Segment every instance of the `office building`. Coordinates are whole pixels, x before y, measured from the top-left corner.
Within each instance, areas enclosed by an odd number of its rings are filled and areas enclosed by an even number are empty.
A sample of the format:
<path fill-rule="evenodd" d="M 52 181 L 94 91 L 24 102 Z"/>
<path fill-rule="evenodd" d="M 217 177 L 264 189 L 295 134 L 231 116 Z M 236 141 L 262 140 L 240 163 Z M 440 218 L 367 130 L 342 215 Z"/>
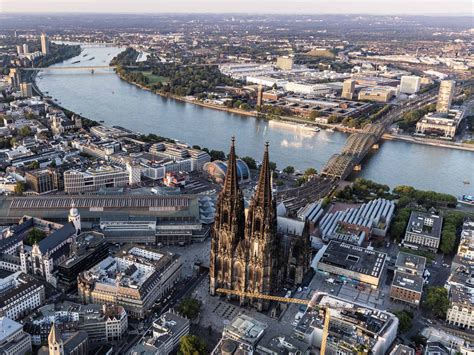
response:
<path fill-rule="evenodd" d="M 277 327 L 271 322 L 268 324 L 260 321 L 250 316 L 244 314 L 240 314 L 233 319 L 227 324 L 224 327 L 220 341 L 210 354 L 215 355 L 260 354 L 293 354 L 308 355 L 316 353 L 316 349 L 305 342 L 295 338 L 290 327 L 283 328 Z"/>
<path fill-rule="evenodd" d="M 375 102 L 385 103 L 389 102 L 394 95 L 394 89 L 389 87 L 371 87 L 360 90 L 358 96 L 358 100 L 374 101 Z"/>
<path fill-rule="evenodd" d="M 421 83 L 421 78 L 418 76 L 402 76 L 401 78 L 399 91 L 401 92 L 399 93 L 409 94 L 409 95 L 417 93 L 419 91 Z"/>
<path fill-rule="evenodd" d="M 471 268 L 469 277 L 471 278 L 462 285 L 449 285 L 449 283 L 453 281 L 448 279 L 450 305 L 447 312 L 446 321 L 450 324 L 469 332 L 474 330 L 474 282 L 472 281 L 474 278 L 474 268 Z M 451 279 L 454 277 L 451 274 Z"/>
<path fill-rule="evenodd" d="M 459 244 L 458 248 L 457 253 L 454 257 L 451 266 L 452 273 L 461 267 L 468 268 L 472 260 L 474 260 L 474 219 L 470 218 L 466 218 L 463 222 L 463 225 Z"/>
<path fill-rule="evenodd" d="M 170 310 L 154 321 L 151 329 L 152 333 L 151 336 L 145 337 L 136 345 L 130 350 L 130 355 L 167 355 L 173 352 L 177 347 L 181 338 L 189 333 L 189 329 L 190 323 L 188 319 Z"/>
<path fill-rule="evenodd" d="M 411 213 L 409 221 L 402 244 L 406 247 L 413 249 L 426 249 L 436 253 L 439 247 L 440 242 L 443 217 L 435 214 L 413 211 Z"/>
<path fill-rule="evenodd" d="M 379 286 L 380 281 L 386 261 L 386 254 L 378 251 L 371 250 L 355 245 L 333 240 L 321 251 L 321 257 L 317 263 L 317 269 L 345 279 L 353 280 L 365 283 L 375 288 Z"/>
<path fill-rule="evenodd" d="M 416 135 L 426 136 L 424 135 L 437 136 L 446 139 L 450 140 L 454 138 L 457 132 L 459 126 L 464 117 L 464 111 L 453 109 L 446 113 L 442 113 L 436 112 L 428 113 L 416 123 Z"/>
<path fill-rule="evenodd" d="M 41 36 L 41 51 L 43 55 L 47 55 L 49 52 L 49 40 L 46 34 L 44 33 L 42 33 Z"/>
<path fill-rule="evenodd" d="M 28 53 L 29 55 L 29 47 L 27 43 L 23 44 L 23 54 L 27 55 Z"/>
<path fill-rule="evenodd" d="M 437 103 L 436 108 L 437 113 L 447 114 L 449 112 L 454 94 L 455 90 L 455 81 L 451 80 L 442 80 L 440 84 Z"/>
<path fill-rule="evenodd" d="M 77 276 L 82 272 L 89 269 L 100 261 L 106 258 L 109 254 L 109 246 L 103 234 L 91 231 L 79 234 L 71 248 L 70 256 L 59 264 L 57 267 L 57 287 L 64 292 L 68 292 L 77 288 Z"/>
<path fill-rule="evenodd" d="M 81 331 L 87 333 L 90 342 L 99 342 L 104 343 L 117 341 L 123 338 L 127 330 L 128 324 L 128 317 L 126 312 L 123 307 L 107 304 L 100 305 L 96 304 L 88 304 L 86 305 L 65 301 L 60 303 L 48 304 L 38 309 L 33 318 L 28 320 L 25 324 L 25 329 L 32 337 L 32 341 L 33 345 L 40 345 L 46 341 L 53 323 L 63 333 Z"/>
<path fill-rule="evenodd" d="M 84 171 L 76 170 L 69 170 L 64 172 L 64 191 L 70 194 L 76 194 L 100 190 L 100 189 L 109 188 L 124 187 L 128 185 L 130 180 L 129 173 L 124 169 L 118 167 L 108 166 L 101 166 L 97 168 L 90 168 Z"/>
<path fill-rule="evenodd" d="M 100 227 L 105 236 L 105 239 L 110 243 L 132 243 L 153 245 L 157 244 L 170 245 L 183 245 L 202 241 L 207 238 L 210 232 L 210 227 L 206 224 L 210 221 L 205 220 L 205 214 L 207 210 L 202 210 L 203 218 L 201 220 L 192 216 L 167 218 L 168 217 L 113 217 L 100 219 Z M 214 213 L 210 211 L 211 215 L 211 221 Z"/>
<path fill-rule="evenodd" d="M 356 81 L 351 79 L 346 79 L 345 81 L 344 79 L 343 87 L 342 91 L 341 98 L 349 100 L 352 100 L 355 91 Z"/>
<path fill-rule="evenodd" d="M 403 302 L 411 306 L 416 307 L 420 305 L 421 301 L 423 286 L 423 277 L 398 271 L 395 271 L 390 291 L 390 298 L 395 301 Z"/>
<path fill-rule="evenodd" d="M 451 273 L 445 285 L 449 292 L 450 306 L 447 313 L 446 321 L 450 324 L 457 327 L 467 332 L 472 332 L 474 329 L 474 261 L 474 220 L 469 218 L 464 219 L 458 251 L 452 262 Z"/>
<path fill-rule="evenodd" d="M 257 101 L 256 105 L 257 107 L 261 107 L 263 102 L 263 85 L 259 84 L 261 85 L 258 85 L 257 94 Z"/>
<path fill-rule="evenodd" d="M 17 54 L 20 55 L 24 54 L 23 53 L 23 46 L 21 45 L 16 45 Z"/>
<path fill-rule="evenodd" d="M 386 311 L 376 309 L 363 304 L 356 303 L 324 293 L 316 292 L 313 296 L 307 311 L 298 322 L 294 332 L 297 338 L 317 348 L 321 347 L 326 312 L 324 307 L 331 307 L 331 313 L 326 348 L 326 354 L 351 354 L 358 353 L 362 347 L 368 353 L 376 355 L 386 355 L 397 336 L 398 320 L 396 316 Z"/>
<path fill-rule="evenodd" d="M 21 71 L 19 69 L 15 68 L 10 68 L 9 73 L 9 84 L 15 89 L 19 89 L 22 81 Z"/>
<path fill-rule="evenodd" d="M 41 194 L 59 190 L 63 188 L 63 184 L 62 179 L 60 175 L 56 169 L 48 168 L 43 169 L 31 170 L 25 173 L 25 178 L 27 186 L 36 193 Z"/>
<path fill-rule="evenodd" d="M 126 168 L 128 175 L 129 179 L 128 184 L 131 186 L 135 186 L 140 184 L 141 180 L 141 173 L 142 169 L 140 165 L 138 164 L 128 163 L 126 164 Z"/>
<path fill-rule="evenodd" d="M 395 265 L 396 270 L 404 273 L 422 277 L 424 275 L 426 264 L 426 258 L 424 257 L 404 252 L 399 252 L 396 260 Z"/>
<path fill-rule="evenodd" d="M 285 57 L 279 57 L 277 58 L 276 67 L 282 70 L 292 70 L 293 68 L 294 63 L 293 58 Z"/>
<path fill-rule="evenodd" d="M 20 85 L 21 96 L 24 98 L 30 98 L 33 96 L 32 85 L 31 83 L 22 82 Z"/>
<path fill-rule="evenodd" d="M 423 290 L 426 262 L 426 258 L 420 256 L 402 252 L 399 252 L 395 264 L 395 272 L 390 290 L 390 298 L 395 301 L 403 302 L 414 307 L 419 307 Z"/>
<path fill-rule="evenodd" d="M 176 172 L 183 171 L 187 172 L 196 171 L 201 171 L 205 164 L 210 161 L 210 156 L 207 152 L 197 149 L 191 148 L 185 144 L 181 143 L 160 142 L 152 145 L 149 152 L 155 158 L 166 158 L 171 159 L 176 163 L 189 161 L 189 166 L 181 164 L 175 169 L 166 168 L 166 172 Z"/>
<path fill-rule="evenodd" d="M 6 317 L 15 320 L 19 320 L 26 316 L 39 307 L 44 304 L 45 298 L 45 290 L 44 286 L 32 277 L 19 271 L 0 279 L 0 316 Z"/>
<path fill-rule="evenodd" d="M 32 353 L 32 348 L 31 339 L 30 335 L 23 330 L 23 325 L 11 319 L 2 316 L 0 319 L 0 354 L 5 355 L 23 355 Z"/>
<path fill-rule="evenodd" d="M 81 301 L 87 303 L 96 303 L 100 304 L 107 303 L 123 306 L 131 318 L 144 318 L 155 302 L 161 298 L 181 277 L 182 261 L 178 255 L 159 251 L 149 247 L 139 247 L 132 245 L 128 245 L 118 252 L 115 257 L 110 256 L 105 259 L 87 271 L 81 273 L 78 277 L 78 291 Z"/>
<path fill-rule="evenodd" d="M 237 353 L 236 350 L 238 349 L 243 353 L 247 353 L 252 354 L 256 350 L 257 344 L 263 336 L 265 331 L 268 327 L 268 324 L 262 322 L 245 314 L 241 314 L 234 318 L 229 324 L 225 325 L 222 333 L 222 337 L 219 343 L 212 353 L 212 355 L 218 355 L 230 353 L 231 354 Z"/>
<path fill-rule="evenodd" d="M 323 96 L 332 92 L 332 88 L 331 88 L 324 84 L 309 84 L 297 82 L 286 82 L 283 86 L 286 91 L 291 92 L 297 94 L 308 95 Z"/>

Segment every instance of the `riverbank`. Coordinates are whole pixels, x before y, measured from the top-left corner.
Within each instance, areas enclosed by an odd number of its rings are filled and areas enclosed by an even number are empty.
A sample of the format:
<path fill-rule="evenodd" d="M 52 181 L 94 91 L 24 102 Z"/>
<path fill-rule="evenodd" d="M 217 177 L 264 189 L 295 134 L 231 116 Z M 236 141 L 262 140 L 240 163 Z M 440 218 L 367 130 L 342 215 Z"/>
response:
<path fill-rule="evenodd" d="M 445 148 L 455 149 L 467 151 L 474 152 L 474 144 L 459 143 L 455 142 L 447 141 L 445 142 L 438 140 L 427 138 L 422 138 L 411 136 L 401 135 L 386 133 L 382 137 L 382 139 L 387 140 L 401 141 L 416 144 L 426 145 Z"/>
<path fill-rule="evenodd" d="M 121 74 L 116 72 L 116 75 L 122 80 L 141 89 L 145 90 L 162 97 L 169 98 L 179 101 L 192 104 L 203 107 L 230 113 L 238 114 L 243 116 L 254 117 L 259 117 L 258 112 L 256 111 L 249 111 L 233 108 L 229 108 L 224 106 L 211 104 L 194 99 L 192 100 L 185 97 L 180 96 L 176 95 L 163 93 L 158 91 L 154 91 L 149 88 L 145 86 L 129 80 L 125 79 Z"/>
<path fill-rule="evenodd" d="M 128 80 L 118 73 L 116 73 L 120 79 L 139 88 L 163 97 L 172 99 L 183 102 L 188 103 L 207 108 L 250 117 L 256 117 L 272 121 L 279 121 L 297 125 L 303 124 L 308 126 L 319 127 L 323 129 L 336 131 L 348 134 L 360 132 L 364 130 L 359 128 L 346 127 L 339 124 L 330 124 L 318 123 L 305 119 L 292 116 L 280 116 L 279 119 L 265 117 L 261 115 L 256 111 L 247 111 L 234 108 L 229 108 L 224 106 L 211 104 L 194 99 L 189 99 L 185 97 L 169 94 L 162 93 L 158 91 L 153 91 L 149 88 L 145 86 Z M 451 142 L 445 142 L 438 140 L 426 138 L 421 138 L 410 136 L 386 133 L 382 137 L 383 140 L 402 141 L 409 143 L 454 149 L 474 152 L 474 145 Z"/>

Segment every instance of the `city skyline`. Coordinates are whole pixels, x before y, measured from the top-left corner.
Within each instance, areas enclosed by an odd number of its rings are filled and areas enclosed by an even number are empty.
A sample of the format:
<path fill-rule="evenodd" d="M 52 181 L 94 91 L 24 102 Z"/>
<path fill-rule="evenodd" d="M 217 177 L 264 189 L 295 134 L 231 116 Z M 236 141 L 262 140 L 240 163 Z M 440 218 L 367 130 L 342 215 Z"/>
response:
<path fill-rule="evenodd" d="M 316 2 L 309 0 L 300 0 L 289 5 L 286 1 L 279 0 L 273 1 L 263 0 L 258 3 L 248 0 L 241 0 L 235 3 L 223 3 L 217 0 L 202 0 L 198 1 L 186 0 L 178 0 L 173 3 L 160 4 L 152 3 L 147 0 L 138 0 L 132 3 L 124 0 L 113 1 L 105 0 L 98 2 L 94 0 L 79 0 L 75 1 L 51 0 L 36 1 L 32 0 L 26 0 L 19 3 L 14 0 L 1 0 L 0 5 L 0 12 L 27 13 L 118 13 L 243 13 L 308 14 L 371 14 L 378 15 L 382 14 L 395 15 L 468 15 L 473 13 L 473 6 L 470 0 L 454 0 L 450 2 L 450 6 L 446 7 L 446 2 L 441 0 L 421 0 L 414 2 L 407 0 L 401 0 L 394 3 L 389 3 L 372 0 L 364 0 L 356 2 L 347 0 L 340 0 L 334 1 L 324 0 Z"/>
<path fill-rule="evenodd" d="M 473 25 L 469 0 L 359 0 L 235 0 L 176 0 L 172 2 L 149 0 L 27 0 L 0 0 L 0 341 L 0 353 L 20 355 L 117 354 L 257 354 L 472 354 L 474 344 L 467 341 L 474 330 L 474 93 Z"/>

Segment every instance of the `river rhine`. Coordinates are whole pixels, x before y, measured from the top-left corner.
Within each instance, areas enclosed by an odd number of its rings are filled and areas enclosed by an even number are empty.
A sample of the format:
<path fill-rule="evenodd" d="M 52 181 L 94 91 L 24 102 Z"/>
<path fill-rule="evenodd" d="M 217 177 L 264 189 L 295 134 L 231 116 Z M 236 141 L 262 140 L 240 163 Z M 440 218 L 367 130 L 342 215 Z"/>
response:
<path fill-rule="evenodd" d="M 269 141 L 271 159 L 281 169 L 288 165 L 293 165 L 297 169 L 303 170 L 309 167 L 314 167 L 319 170 L 332 154 L 339 153 L 347 137 L 344 133 L 323 131 L 315 133 L 310 130 L 276 122 L 270 123 L 264 120 L 214 110 L 158 96 L 129 84 L 118 78 L 112 70 L 101 69 L 92 74 L 88 70 L 43 72 L 38 75 L 37 82 L 39 89 L 54 98 L 64 107 L 96 121 L 104 121 L 104 124 L 121 126 L 142 133 L 153 133 L 185 142 L 227 152 L 231 136 L 235 134 L 237 143 L 237 154 L 241 156 L 251 156 L 258 160 L 262 158 L 264 141 Z M 432 190 L 454 194 L 474 194 L 474 153 L 470 152 L 401 142 L 383 141 L 379 150 L 364 161 L 362 170 L 358 175 L 393 187 L 404 184 L 427 190 Z M 121 48 L 86 45 L 82 54 L 57 66 L 76 66 L 107 65 Z M 466 180 L 472 183 L 469 185 L 463 184 Z"/>

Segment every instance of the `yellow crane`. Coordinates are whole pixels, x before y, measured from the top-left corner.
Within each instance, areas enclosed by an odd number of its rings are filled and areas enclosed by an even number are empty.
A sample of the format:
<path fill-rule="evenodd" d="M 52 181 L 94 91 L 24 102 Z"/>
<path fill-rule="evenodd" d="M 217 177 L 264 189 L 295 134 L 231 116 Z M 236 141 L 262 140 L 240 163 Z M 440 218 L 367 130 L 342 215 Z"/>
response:
<path fill-rule="evenodd" d="M 243 297 L 254 298 L 269 300 L 279 302 L 300 304 L 308 306 L 310 304 L 310 300 L 301 299 L 268 295 L 258 293 L 246 292 L 242 291 L 219 288 L 215 290 L 217 292 L 232 295 Z M 331 309 L 346 309 L 347 307 L 323 305 L 317 305 L 325 310 L 324 324 L 323 327 L 321 347 L 320 350 L 320 354 L 325 354 L 326 351 L 327 341 L 329 330 L 331 314 L 330 313 Z"/>

